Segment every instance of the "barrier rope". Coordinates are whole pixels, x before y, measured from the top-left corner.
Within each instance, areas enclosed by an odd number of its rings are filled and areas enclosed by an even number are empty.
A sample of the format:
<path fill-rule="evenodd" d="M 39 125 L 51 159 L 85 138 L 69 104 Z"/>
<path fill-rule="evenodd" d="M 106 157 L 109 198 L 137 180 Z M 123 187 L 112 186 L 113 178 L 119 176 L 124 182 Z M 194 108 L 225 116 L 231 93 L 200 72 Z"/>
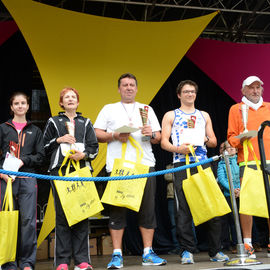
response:
<path fill-rule="evenodd" d="M 72 177 L 56 176 L 37 174 L 33 173 L 21 172 L 16 172 L 0 169 L 0 173 L 10 175 L 29 177 L 45 180 L 51 180 L 72 181 L 101 181 L 122 180 L 126 180 L 144 178 L 167 174 L 168 173 L 172 173 L 190 168 L 196 167 L 200 165 L 202 165 L 218 160 L 220 156 L 213 156 L 215 157 L 208 158 L 198 162 L 187 165 L 181 166 L 180 167 L 163 170 L 149 173 L 145 174 L 131 175 L 122 176 L 100 177 Z"/>

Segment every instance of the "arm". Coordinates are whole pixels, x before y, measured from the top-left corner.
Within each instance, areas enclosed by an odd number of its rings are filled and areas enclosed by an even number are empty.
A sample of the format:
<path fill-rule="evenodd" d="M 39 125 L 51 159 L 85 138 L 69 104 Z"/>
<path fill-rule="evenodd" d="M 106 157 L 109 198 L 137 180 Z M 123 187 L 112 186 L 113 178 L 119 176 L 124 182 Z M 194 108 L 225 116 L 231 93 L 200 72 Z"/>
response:
<path fill-rule="evenodd" d="M 89 119 L 86 127 L 85 148 L 84 154 L 87 156 L 85 158 L 92 160 L 96 157 L 98 153 L 99 147 L 96 135 L 92 124 L 90 120 Z"/>
<path fill-rule="evenodd" d="M 57 138 L 59 138 L 59 134 L 53 122 L 53 120 L 51 117 L 47 122 L 44 130 L 43 137 L 45 153 L 50 156 L 59 145 L 57 141 Z"/>
<path fill-rule="evenodd" d="M 161 148 L 170 152 L 174 152 L 177 153 L 186 154 L 190 153 L 188 146 L 188 144 L 183 144 L 179 146 L 176 146 L 172 144 L 169 140 L 170 139 L 172 126 L 174 119 L 174 111 L 168 111 L 164 116 L 162 122 L 161 142 Z"/>
<path fill-rule="evenodd" d="M 211 118 L 210 118 L 209 114 L 203 111 L 202 112 L 203 116 L 205 119 L 206 123 L 205 130 L 206 134 L 205 141 L 206 146 L 209 147 L 213 148 L 216 147 L 217 143 L 217 139 L 216 138 L 213 130 Z"/>
<path fill-rule="evenodd" d="M 155 132 L 152 131 L 152 127 L 149 125 L 144 125 L 142 128 L 142 134 L 146 136 L 148 136 L 152 139 L 150 140 L 152 144 L 159 144 L 161 139 L 161 135 L 160 131 L 155 131 Z M 156 138 L 152 138 L 154 132 L 155 136 L 154 134 L 154 137 Z"/>
<path fill-rule="evenodd" d="M 241 133 L 240 126 L 242 120 L 241 117 L 240 119 L 241 115 L 239 107 L 239 104 L 235 104 L 237 105 L 234 105 L 230 108 L 228 120 L 228 125 L 227 138 L 230 145 L 236 148 L 242 148 L 242 145 L 239 139 L 235 138 L 235 136 L 237 136 Z"/>
<path fill-rule="evenodd" d="M 161 136 L 160 129 L 161 129 L 160 124 L 152 107 L 150 106 L 149 105 L 148 120 L 148 124 L 142 127 L 142 134 L 150 137 L 151 138 L 150 142 L 153 144 L 159 144 L 161 140 Z"/>
<path fill-rule="evenodd" d="M 117 140 L 123 143 L 128 141 L 128 136 L 129 138 L 130 133 L 124 133 L 112 132 L 108 132 L 105 130 L 97 128 L 95 128 L 96 135 L 99 142 L 102 143 L 109 143 Z"/>
<path fill-rule="evenodd" d="M 28 155 L 20 156 L 24 166 L 25 165 L 30 167 L 34 167 L 42 165 L 43 160 L 45 159 L 45 155 L 43 139 L 41 130 L 38 128 L 36 128 L 36 135 L 35 139 L 34 148 L 32 151 L 32 154 Z"/>
<path fill-rule="evenodd" d="M 224 163 L 220 161 L 218 164 L 217 174 L 218 178 L 218 181 L 225 190 L 229 192 L 229 185 L 227 177 L 227 173 L 225 167 L 224 168 L 225 164 L 226 163 Z"/>

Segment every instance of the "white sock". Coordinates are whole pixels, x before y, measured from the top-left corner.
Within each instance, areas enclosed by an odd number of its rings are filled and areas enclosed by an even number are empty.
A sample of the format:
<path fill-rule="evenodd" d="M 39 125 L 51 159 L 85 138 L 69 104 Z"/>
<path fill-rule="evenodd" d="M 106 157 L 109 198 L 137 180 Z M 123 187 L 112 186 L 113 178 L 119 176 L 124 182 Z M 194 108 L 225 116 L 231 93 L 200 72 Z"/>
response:
<path fill-rule="evenodd" d="M 117 253 L 115 252 L 120 253 L 121 257 L 122 255 L 122 250 L 120 249 L 115 249 L 114 248 L 113 253 Z"/>
<path fill-rule="evenodd" d="M 147 247 L 145 248 L 144 249 L 144 255 L 147 255 L 150 251 L 152 248 L 153 247 Z"/>
<path fill-rule="evenodd" d="M 244 238 L 243 241 L 244 239 L 244 244 L 247 244 L 252 247 L 252 243 L 251 238 Z"/>

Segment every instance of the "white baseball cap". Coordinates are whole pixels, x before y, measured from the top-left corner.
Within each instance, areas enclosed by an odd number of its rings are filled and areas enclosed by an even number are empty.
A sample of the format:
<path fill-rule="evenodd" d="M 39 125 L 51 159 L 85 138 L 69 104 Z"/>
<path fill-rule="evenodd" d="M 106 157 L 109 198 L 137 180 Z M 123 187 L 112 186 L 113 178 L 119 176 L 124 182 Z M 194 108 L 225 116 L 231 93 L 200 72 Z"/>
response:
<path fill-rule="evenodd" d="M 263 83 L 260 79 L 259 77 L 255 76 L 251 76 L 247 77 L 243 82 L 242 87 L 243 89 L 246 85 L 247 86 L 251 85 L 253 82 L 258 81 L 262 86 L 263 84 Z"/>

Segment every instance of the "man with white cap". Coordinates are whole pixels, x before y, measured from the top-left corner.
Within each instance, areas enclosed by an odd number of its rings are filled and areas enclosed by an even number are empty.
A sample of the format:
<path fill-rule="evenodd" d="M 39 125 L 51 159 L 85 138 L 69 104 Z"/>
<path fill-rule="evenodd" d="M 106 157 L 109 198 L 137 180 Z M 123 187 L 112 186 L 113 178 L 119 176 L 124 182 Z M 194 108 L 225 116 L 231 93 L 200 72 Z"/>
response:
<path fill-rule="evenodd" d="M 245 137 L 240 140 L 234 137 L 244 132 L 244 127 L 242 119 L 241 105 L 245 103 L 248 107 L 248 115 L 247 130 L 258 130 L 262 122 L 270 119 L 270 103 L 264 102 L 262 97 L 263 89 L 263 82 L 258 76 L 250 76 L 243 81 L 241 92 L 243 93 L 242 102 L 236 104 L 231 107 L 229 112 L 228 129 L 227 137 L 230 145 L 238 149 L 238 161 L 240 169 L 240 179 L 241 181 L 244 173 L 244 161 L 243 144 L 244 140 L 249 139 L 252 144 L 257 157 L 259 160 L 260 156 L 257 137 Z M 240 220 L 245 248 L 250 258 L 256 258 L 252 244 L 252 229 L 253 217 L 251 216 L 240 214 Z M 266 159 L 270 161 L 270 136 L 269 132 L 264 132 L 264 142 Z M 248 166 L 256 170 L 256 167 L 253 155 L 248 155 Z M 268 245 L 268 257 L 270 257 L 270 245 Z"/>

